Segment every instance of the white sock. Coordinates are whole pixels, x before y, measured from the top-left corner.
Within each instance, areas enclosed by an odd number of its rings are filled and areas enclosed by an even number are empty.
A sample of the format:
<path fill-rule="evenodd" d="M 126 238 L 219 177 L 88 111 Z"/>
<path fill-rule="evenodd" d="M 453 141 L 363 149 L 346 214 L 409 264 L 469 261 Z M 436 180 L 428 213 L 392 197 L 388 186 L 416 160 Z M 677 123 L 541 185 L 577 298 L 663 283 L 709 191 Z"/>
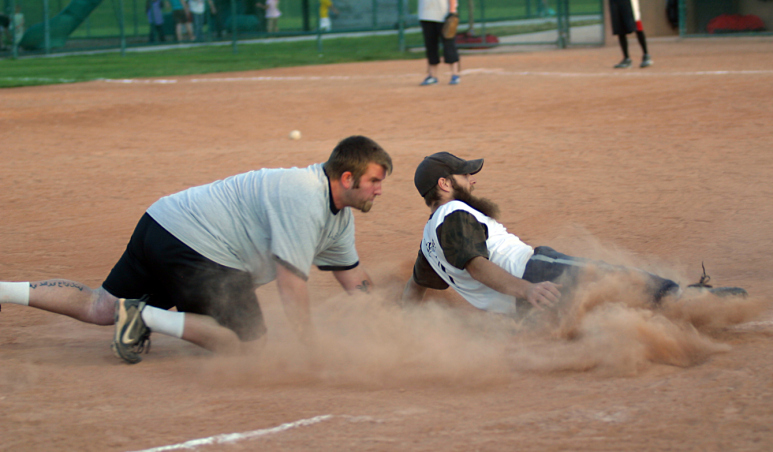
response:
<path fill-rule="evenodd" d="M 146 306 L 141 313 L 142 319 L 151 331 L 160 333 L 178 338 L 182 338 L 184 327 L 185 314 L 181 312 L 169 311 L 151 306 Z"/>
<path fill-rule="evenodd" d="M 0 303 L 11 303 L 28 306 L 29 304 L 29 298 L 30 286 L 29 282 L 0 282 Z"/>

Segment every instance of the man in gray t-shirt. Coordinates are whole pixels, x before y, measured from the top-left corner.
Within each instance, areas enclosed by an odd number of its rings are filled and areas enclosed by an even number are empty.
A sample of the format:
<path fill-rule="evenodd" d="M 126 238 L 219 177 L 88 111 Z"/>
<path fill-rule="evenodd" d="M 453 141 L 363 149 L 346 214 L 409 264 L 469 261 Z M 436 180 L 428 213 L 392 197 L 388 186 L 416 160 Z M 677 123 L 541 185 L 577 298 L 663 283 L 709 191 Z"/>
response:
<path fill-rule="evenodd" d="M 213 351 L 233 352 L 248 351 L 261 345 L 266 328 L 254 289 L 275 279 L 289 320 L 305 344 L 313 340 L 307 283 L 312 264 L 324 271 L 330 271 L 347 292 L 369 291 L 373 283 L 360 265 L 354 242 L 354 220 L 350 207 L 367 213 L 381 190 L 381 183 L 392 170 L 391 157 L 376 143 L 367 137 L 353 136 L 343 140 L 336 146 L 327 162 L 302 168 L 256 170 L 186 190 L 160 199 L 150 207 L 140 220 L 125 251 L 100 288 L 91 289 L 77 282 L 62 280 L 21 283 L 0 283 L 0 301 L 26 305 L 101 325 L 115 324 L 114 354 L 130 363 L 138 363 L 152 331 L 184 339 Z"/>

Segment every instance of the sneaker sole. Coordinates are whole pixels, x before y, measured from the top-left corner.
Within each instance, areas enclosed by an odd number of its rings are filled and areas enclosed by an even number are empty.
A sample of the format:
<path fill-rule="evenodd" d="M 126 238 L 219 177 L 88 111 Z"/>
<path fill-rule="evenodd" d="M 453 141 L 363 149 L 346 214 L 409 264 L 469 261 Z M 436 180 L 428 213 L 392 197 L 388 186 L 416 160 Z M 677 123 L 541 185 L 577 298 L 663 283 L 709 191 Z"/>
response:
<path fill-rule="evenodd" d="M 125 327 L 127 322 L 128 316 L 124 303 L 123 304 L 120 299 L 115 302 L 118 304 L 118 309 L 116 309 L 114 320 L 116 325 L 114 338 L 111 344 L 111 348 L 115 356 L 125 361 L 130 364 L 135 364 L 141 361 L 142 359 L 138 354 L 128 349 L 123 343 L 121 337 L 128 328 L 119 328 L 119 324 Z"/>
<path fill-rule="evenodd" d="M 138 363 L 143 360 L 139 355 L 130 351 L 126 350 L 114 341 L 111 345 L 111 349 L 113 353 L 117 358 L 121 359 L 129 364 L 134 364 Z"/>

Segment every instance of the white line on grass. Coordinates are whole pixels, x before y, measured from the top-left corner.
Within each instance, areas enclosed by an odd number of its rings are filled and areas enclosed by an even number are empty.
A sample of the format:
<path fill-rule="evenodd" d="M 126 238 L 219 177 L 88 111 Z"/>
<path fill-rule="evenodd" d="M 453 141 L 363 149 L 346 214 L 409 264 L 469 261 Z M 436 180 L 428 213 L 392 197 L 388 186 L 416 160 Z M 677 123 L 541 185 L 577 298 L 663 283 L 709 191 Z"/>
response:
<path fill-rule="evenodd" d="M 54 78 L 36 77 L 0 77 L 0 80 L 5 81 L 20 81 L 25 82 L 30 81 L 39 82 L 68 83 L 72 83 L 77 81 L 73 79 Z"/>
<path fill-rule="evenodd" d="M 201 446 L 216 444 L 227 444 L 280 432 L 294 428 L 315 424 L 332 418 L 334 415 L 322 415 L 311 418 L 282 424 L 276 427 L 239 433 L 224 434 L 212 436 L 207 438 L 196 439 L 173 445 L 163 446 L 134 452 L 156 452 L 185 449 L 194 449 Z"/>

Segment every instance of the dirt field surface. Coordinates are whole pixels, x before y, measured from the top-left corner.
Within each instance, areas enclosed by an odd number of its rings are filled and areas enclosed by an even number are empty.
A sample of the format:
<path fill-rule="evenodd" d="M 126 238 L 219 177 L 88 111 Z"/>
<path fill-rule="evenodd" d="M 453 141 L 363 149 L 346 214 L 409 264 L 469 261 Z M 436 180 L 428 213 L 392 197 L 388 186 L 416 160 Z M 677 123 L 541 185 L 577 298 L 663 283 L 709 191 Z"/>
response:
<path fill-rule="evenodd" d="M 449 87 L 445 70 L 438 86 L 422 87 L 423 61 L 338 65 L 150 80 L 113 81 L 2 90 L 0 99 L 0 280 L 31 281 L 62 277 L 98 287 L 120 255 L 138 218 L 158 197 L 256 168 L 302 166 L 325 160 L 339 139 L 359 133 L 374 138 L 394 157 L 395 169 L 370 214 L 356 213 L 359 257 L 380 288 L 373 298 L 346 297 L 330 275 L 315 270 L 310 279 L 314 320 L 321 340 L 317 356 L 309 357 L 290 332 L 273 283 L 257 290 L 270 328 L 264 354 L 245 358 L 218 357 L 176 339 L 154 335 L 152 349 L 139 365 L 125 365 L 108 350 L 113 330 L 25 307 L 3 304 L 0 314 L 0 450 L 175 450 L 414 450 L 418 451 L 551 450 L 770 450 L 773 446 L 773 281 L 773 124 L 773 40 L 767 39 L 652 41 L 653 68 L 611 69 L 621 56 L 617 47 L 463 57 L 463 84 Z M 507 229 L 532 245 L 548 245 L 563 252 L 643 268 L 687 284 L 698 281 L 703 261 L 714 284 L 744 286 L 752 296 L 745 300 L 719 301 L 703 295 L 672 302 L 657 310 L 641 308 L 634 290 L 610 280 L 594 289 L 561 316 L 530 316 L 520 322 L 470 311 L 453 293 L 436 292 L 418 309 L 399 310 L 394 302 L 410 273 L 428 211 L 412 185 L 414 169 L 424 156 L 444 149 L 466 158 L 486 158 L 475 192 L 499 203 Z M 293 128 L 302 131 L 302 140 L 287 139 Z"/>

